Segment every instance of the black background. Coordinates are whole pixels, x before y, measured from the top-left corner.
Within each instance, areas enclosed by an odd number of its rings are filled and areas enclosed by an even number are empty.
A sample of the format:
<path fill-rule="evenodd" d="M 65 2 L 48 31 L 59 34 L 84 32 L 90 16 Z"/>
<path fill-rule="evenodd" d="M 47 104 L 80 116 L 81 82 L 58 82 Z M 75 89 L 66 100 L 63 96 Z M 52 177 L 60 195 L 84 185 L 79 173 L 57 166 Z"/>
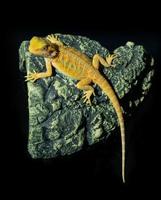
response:
<path fill-rule="evenodd" d="M 65 12 L 61 10 L 67 6 L 65 5 L 58 11 L 56 6 L 50 6 L 49 12 L 45 12 L 43 3 L 39 10 L 36 3 L 35 7 L 18 7 L 10 12 L 10 16 L 3 21 L 4 28 L 2 32 L 4 45 L 2 49 L 5 53 L 2 67 L 7 77 L 1 75 L 4 86 L 1 89 L 4 94 L 2 99 L 6 103 L 2 110 L 5 110 L 3 127 L 1 133 L 4 138 L 1 142 L 3 149 L 1 153 L 4 158 L 3 164 L 4 185 L 8 188 L 16 188 L 12 192 L 19 195 L 23 189 L 25 195 L 35 192 L 35 194 L 50 195 L 54 198 L 58 194 L 60 198 L 64 193 L 72 196 L 76 190 L 77 192 L 76 200 L 81 193 L 85 197 L 86 190 L 91 194 L 95 194 L 116 195 L 121 193 L 138 194 L 149 194 L 154 187 L 157 190 L 160 174 L 159 165 L 159 141 L 158 137 L 160 133 L 159 119 L 160 109 L 160 59 L 161 41 L 158 23 L 159 16 L 156 7 L 148 6 L 146 11 L 138 4 L 134 6 L 124 7 L 113 5 L 97 7 L 89 7 L 78 12 L 78 5 L 75 5 L 75 9 L 71 9 Z M 79 152 L 71 156 L 47 160 L 32 160 L 27 151 L 27 139 L 28 135 L 26 132 L 28 126 L 27 99 L 26 86 L 23 80 L 23 75 L 19 71 L 18 48 L 23 40 L 28 40 L 34 35 L 44 36 L 51 33 L 58 33 L 83 35 L 95 40 L 97 40 L 111 51 L 130 40 L 138 44 L 144 45 L 148 52 L 154 56 L 156 69 L 153 85 L 145 101 L 134 114 L 126 123 L 127 156 L 126 174 L 127 182 L 124 186 L 121 181 L 120 140 L 120 135 L 115 133 L 109 139 L 106 143 L 96 145 L 87 150 Z M 44 11 L 39 15 L 40 10 Z M 85 3 L 82 8 L 86 7 Z"/>

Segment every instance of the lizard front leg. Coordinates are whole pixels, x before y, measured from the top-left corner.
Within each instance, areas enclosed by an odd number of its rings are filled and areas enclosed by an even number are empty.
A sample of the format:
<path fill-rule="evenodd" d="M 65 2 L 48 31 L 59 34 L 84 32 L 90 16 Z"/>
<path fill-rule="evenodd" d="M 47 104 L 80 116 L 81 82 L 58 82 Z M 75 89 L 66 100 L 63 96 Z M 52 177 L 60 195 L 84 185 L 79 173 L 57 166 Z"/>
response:
<path fill-rule="evenodd" d="M 47 71 L 46 72 L 36 73 L 34 70 L 34 73 L 28 73 L 30 74 L 26 76 L 25 75 L 26 79 L 25 81 L 29 81 L 32 80 L 33 82 L 37 80 L 38 79 L 48 77 L 52 75 L 52 69 L 51 60 L 47 58 L 45 58 L 45 63 Z"/>
<path fill-rule="evenodd" d="M 83 90 L 84 92 L 84 96 L 82 98 L 85 100 L 82 102 L 86 102 L 86 103 L 91 105 L 91 101 L 90 98 L 92 94 L 95 95 L 94 92 L 94 91 L 93 87 L 89 85 L 91 82 L 91 80 L 89 79 L 83 79 L 79 81 L 76 86 L 77 88 Z"/>
<path fill-rule="evenodd" d="M 117 55 L 115 54 L 110 55 L 110 53 L 106 58 L 106 60 L 99 55 L 100 54 L 96 54 L 93 56 L 92 63 L 93 67 L 97 69 L 99 69 L 99 63 L 101 63 L 104 67 L 108 67 L 113 66 L 115 65 L 112 65 L 112 63 L 113 59 L 117 57 Z"/>

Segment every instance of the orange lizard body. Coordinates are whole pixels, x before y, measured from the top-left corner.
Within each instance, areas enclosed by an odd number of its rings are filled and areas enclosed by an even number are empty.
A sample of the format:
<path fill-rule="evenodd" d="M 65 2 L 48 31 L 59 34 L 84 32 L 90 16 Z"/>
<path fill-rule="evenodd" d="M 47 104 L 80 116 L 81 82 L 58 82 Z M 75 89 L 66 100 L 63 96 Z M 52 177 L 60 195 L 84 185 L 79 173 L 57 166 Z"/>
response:
<path fill-rule="evenodd" d="M 125 131 L 122 110 L 116 95 L 112 88 L 106 79 L 102 76 L 98 70 L 99 68 L 99 63 L 106 67 L 113 66 L 112 62 L 116 55 L 110 55 L 106 57 L 106 60 L 98 54 L 94 55 L 92 60 L 84 54 L 74 48 L 66 46 L 53 35 L 50 35 L 45 38 L 34 37 L 30 40 L 29 51 L 35 55 L 43 56 L 45 59 L 47 71 L 46 72 L 38 73 L 34 72 L 27 75 L 27 81 L 30 80 L 34 81 L 40 78 L 48 77 L 52 75 L 52 66 L 62 73 L 75 79 L 79 81 L 76 86 L 79 90 L 80 89 L 84 91 L 84 102 L 91 104 L 90 98 L 92 94 L 95 95 L 93 87 L 89 84 L 93 83 L 97 84 L 108 97 L 110 100 L 116 112 L 118 119 L 121 131 L 122 151 L 122 178 L 125 183 Z"/>

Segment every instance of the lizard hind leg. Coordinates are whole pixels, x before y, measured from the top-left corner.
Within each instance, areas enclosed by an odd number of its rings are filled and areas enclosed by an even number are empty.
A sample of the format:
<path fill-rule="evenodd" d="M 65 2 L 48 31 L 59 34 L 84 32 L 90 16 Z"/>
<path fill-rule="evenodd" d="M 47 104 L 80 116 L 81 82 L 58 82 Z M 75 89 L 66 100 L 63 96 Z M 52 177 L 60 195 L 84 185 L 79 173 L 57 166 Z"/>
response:
<path fill-rule="evenodd" d="M 86 102 L 86 103 L 91 105 L 91 101 L 90 98 L 92 94 L 95 95 L 93 87 L 89 85 L 91 82 L 91 80 L 89 79 L 83 79 L 79 81 L 76 86 L 77 88 L 83 90 L 84 92 L 84 94 L 82 98 L 85 100 L 82 102 Z"/>
<path fill-rule="evenodd" d="M 110 54 L 112 55 L 109 54 L 106 58 L 106 60 L 98 54 L 96 54 L 94 56 L 93 55 L 92 64 L 95 69 L 99 69 L 100 63 L 105 67 L 110 67 L 110 66 L 114 67 L 115 65 L 112 64 L 113 60 L 118 56 L 115 54 Z"/>

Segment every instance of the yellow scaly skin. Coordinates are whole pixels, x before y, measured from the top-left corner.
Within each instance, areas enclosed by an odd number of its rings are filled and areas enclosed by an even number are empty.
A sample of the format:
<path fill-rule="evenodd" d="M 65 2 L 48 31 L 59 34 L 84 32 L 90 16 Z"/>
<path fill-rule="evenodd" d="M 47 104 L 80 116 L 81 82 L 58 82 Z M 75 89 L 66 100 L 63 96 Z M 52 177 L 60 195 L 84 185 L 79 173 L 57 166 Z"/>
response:
<path fill-rule="evenodd" d="M 36 73 L 34 70 L 34 73 L 29 73 L 26 77 L 26 81 L 34 81 L 38 79 L 52 76 L 52 67 L 54 67 L 62 73 L 75 79 L 79 81 L 76 86 L 79 90 L 80 89 L 84 91 L 84 102 L 91 104 L 90 98 L 92 94 L 95 95 L 93 87 L 89 84 L 93 83 L 97 84 L 108 97 L 110 100 L 117 114 L 121 132 L 122 152 L 122 179 L 125 184 L 125 131 L 123 115 L 122 110 L 120 106 L 116 95 L 112 88 L 108 82 L 98 71 L 99 67 L 99 62 L 105 67 L 115 66 L 112 63 L 113 59 L 116 58 L 116 55 L 110 55 L 106 57 L 106 60 L 98 54 L 94 55 L 92 60 L 84 54 L 80 52 L 76 49 L 68 46 L 65 46 L 58 38 L 53 35 L 50 35 L 45 38 L 37 37 L 33 37 L 30 41 L 29 49 L 30 53 L 35 55 L 44 57 L 46 63 L 46 67 L 47 71 L 42 73 Z"/>

